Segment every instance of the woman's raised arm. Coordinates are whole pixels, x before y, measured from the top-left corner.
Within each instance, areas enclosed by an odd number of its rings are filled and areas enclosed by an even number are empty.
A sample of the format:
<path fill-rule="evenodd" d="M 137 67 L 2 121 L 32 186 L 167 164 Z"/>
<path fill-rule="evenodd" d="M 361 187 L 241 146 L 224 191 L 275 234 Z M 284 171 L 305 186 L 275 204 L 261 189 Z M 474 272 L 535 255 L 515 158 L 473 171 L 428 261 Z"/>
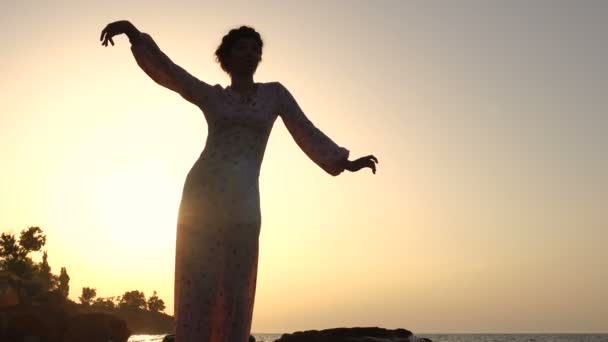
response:
<path fill-rule="evenodd" d="M 107 46 L 108 42 L 114 45 L 112 37 L 123 33 L 127 35 L 131 44 L 131 51 L 137 63 L 148 76 L 157 83 L 180 94 L 185 99 L 203 109 L 208 106 L 212 99 L 215 91 L 214 87 L 198 79 L 176 64 L 164 53 L 161 50 L 149 34 L 141 32 L 132 24 L 128 21 L 124 20 L 108 24 L 102 31 L 101 35 L 102 45 Z"/>

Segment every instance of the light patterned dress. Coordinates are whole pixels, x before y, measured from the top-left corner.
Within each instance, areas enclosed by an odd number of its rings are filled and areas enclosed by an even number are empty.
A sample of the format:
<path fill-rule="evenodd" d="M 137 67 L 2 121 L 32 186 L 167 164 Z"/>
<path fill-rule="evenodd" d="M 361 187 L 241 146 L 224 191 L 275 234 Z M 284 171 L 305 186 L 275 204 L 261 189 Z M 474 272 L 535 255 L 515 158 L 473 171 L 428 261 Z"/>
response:
<path fill-rule="evenodd" d="M 343 161 L 349 156 L 349 151 L 335 143 L 309 121 L 287 89 L 278 82 L 258 83 L 255 94 L 245 97 L 228 87 L 224 88 L 218 84 L 213 86 L 199 80 L 171 61 L 159 48 L 150 35 L 144 33 L 132 43 L 131 50 L 137 63 L 155 82 L 180 94 L 183 98 L 199 107 L 206 118 L 208 132 L 205 147 L 186 177 L 179 209 L 176 237 L 175 277 L 174 290 L 176 342 L 247 342 L 250 334 L 255 294 L 261 221 L 259 187 L 259 173 L 269 135 L 276 119 L 279 115 L 295 141 L 306 155 L 330 175 L 337 176 L 343 171 Z"/>

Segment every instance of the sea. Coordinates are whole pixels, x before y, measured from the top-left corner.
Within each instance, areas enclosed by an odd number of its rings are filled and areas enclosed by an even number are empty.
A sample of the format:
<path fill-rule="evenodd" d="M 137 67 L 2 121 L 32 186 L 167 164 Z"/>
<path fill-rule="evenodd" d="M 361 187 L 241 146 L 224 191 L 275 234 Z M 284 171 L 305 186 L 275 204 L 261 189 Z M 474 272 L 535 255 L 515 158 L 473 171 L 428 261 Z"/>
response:
<path fill-rule="evenodd" d="M 435 342 L 608 342 L 608 334 L 416 334 L 416 336 L 428 338 Z M 127 342 L 161 342 L 165 335 L 132 335 Z M 280 338 L 281 334 L 257 334 L 253 334 L 257 341 L 268 342 L 272 342 Z"/>

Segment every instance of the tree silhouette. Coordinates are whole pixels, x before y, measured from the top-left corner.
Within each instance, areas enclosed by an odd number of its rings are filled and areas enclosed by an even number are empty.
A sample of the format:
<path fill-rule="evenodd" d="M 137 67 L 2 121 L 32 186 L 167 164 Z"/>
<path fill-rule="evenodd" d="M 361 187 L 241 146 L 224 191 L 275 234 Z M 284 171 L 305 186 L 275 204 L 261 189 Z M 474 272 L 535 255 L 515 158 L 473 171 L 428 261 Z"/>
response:
<path fill-rule="evenodd" d="M 14 235 L 5 233 L 0 234 L 0 269 L 11 271 L 16 275 L 23 278 L 30 279 L 37 270 L 37 266 L 28 255 L 31 252 L 39 251 L 46 242 L 46 236 L 42 234 L 42 230 L 38 227 L 29 227 L 25 230 L 21 231 L 18 244 Z"/>
<path fill-rule="evenodd" d="M 21 249 L 23 253 L 24 258 L 29 252 L 38 251 L 45 245 L 46 241 L 46 236 L 42 234 L 42 230 L 38 227 L 30 227 L 20 233 L 20 241 Z"/>
<path fill-rule="evenodd" d="M 65 267 L 62 267 L 60 273 L 58 290 L 61 295 L 63 298 L 67 298 L 69 294 L 69 282 L 70 278 L 67 272 Z"/>
<path fill-rule="evenodd" d="M 158 292 L 154 291 L 152 296 L 148 298 L 147 304 L 148 310 L 152 312 L 160 312 L 164 311 L 165 307 L 164 301 L 157 296 L 157 293 Z"/>
<path fill-rule="evenodd" d="M 96 296 L 96 290 L 95 288 L 83 287 L 82 290 L 82 294 L 79 298 L 80 301 L 83 305 L 87 306 L 91 305 L 92 301 Z"/>
<path fill-rule="evenodd" d="M 147 304 L 144 293 L 137 290 L 129 291 L 124 293 L 120 299 L 119 304 L 119 308 L 124 309 L 143 310 L 147 310 Z"/>
<path fill-rule="evenodd" d="M 40 282 L 42 286 L 42 291 L 46 292 L 53 289 L 55 286 L 55 278 L 51 272 L 51 268 L 48 262 L 48 255 L 47 251 L 43 251 L 43 259 L 38 268 L 38 277 Z"/>
<path fill-rule="evenodd" d="M 77 305 L 77 303 L 69 299 L 69 284 L 70 278 L 65 267 L 61 267 L 59 275 L 53 274 L 48 259 L 48 251 L 43 251 L 41 263 L 34 263 L 29 253 L 41 251 L 46 242 L 46 236 L 39 227 L 30 227 L 20 232 L 18 240 L 14 234 L 4 233 L 0 234 L 0 271 L 8 271 L 8 275 L 18 280 L 18 290 L 28 297 L 28 301 L 34 306 L 44 302 L 48 303 L 50 298 L 54 299 L 58 297 L 71 305 Z M 163 312 L 166 308 L 163 300 L 159 298 L 156 290 L 147 300 L 143 292 L 136 290 L 126 292 L 121 296 L 97 298 L 96 288 L 88 287 L 83 287 L 79 297 L 80 305 L 88 307 L 87 311 L 113 312 L 119 310 L 147 311 L 155 313 Z"/>
<path fill-rule="evenodd" d="M 19 247 L 15 238 L 14 235 L 8 234 L 3 232 L 0 236 L 0 257 L 6 260 L 15 259 L 19 258 Z"/>
<path fill-rule="evenodd" d="M 101 309 L 112 309 L 116 308 L 114 297 L 102 297 L 95 299 L 95 300 L 91 305 L 91 307 Z"/>
<path fill-rule="evenodd" d="M 0 236 L 0 258 L 2 258 L 0 266 L 3 270 L 7 270 L 12 272 L 16 275 L 22 277 L 26 274 L 26 263 L 21 256 L 20 248 L 14 235 L 3 233 Z"/>

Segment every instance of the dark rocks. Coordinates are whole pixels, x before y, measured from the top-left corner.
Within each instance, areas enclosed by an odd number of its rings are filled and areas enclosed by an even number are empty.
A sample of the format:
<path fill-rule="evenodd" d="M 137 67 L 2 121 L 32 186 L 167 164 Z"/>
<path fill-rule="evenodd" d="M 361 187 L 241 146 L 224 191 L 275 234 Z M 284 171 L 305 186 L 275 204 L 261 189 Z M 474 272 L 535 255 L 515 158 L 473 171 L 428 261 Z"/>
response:
<path fill-rule="evenodd" d="M 374 327 L 356 327 L 354 328 L 337 328 L 318 331 L 318 330 L 301 331 L 290 334 L 284 334 L 278 339 L 273 342 L 433 342 L 425 338 L 418 338 L 409 331 L 404 329 L 399 329 L 391 330 Z M 175 335 L 167 335 L 161 342 L 175 342 Z M 249 342 L 255 342 L 255 337 L 250 335 Z"/>
<path fill-rule="evenodd" d="M 319 330 L 300 331 L 289 334 L 283 334 L 276 342 L 416 342 L 429 341 L 431 340 L 416 337 L 409 331 L 405 329 L 396 329 L 392 330 L 376 327 L 355 327 L 353 328 L 336 328 L 317 331 Z"/>
<path fill-rule="evenodd" d="M 152 312 L 140 310 L 112 310 L 106 312 L 113 314 L 126 321 L 128 327 L 132 334 L 152 334 L 156 335 L 173 333 L 174 329 L 174 318 L 164 313 L 158 312 Z"/>
<path fill-rule="evenodd" d="M 171 334 L 172 335 L 167 335 L 163 338 L 162 342 L 175 342 L 175 336 Z M 249 342 L 256 342 L 255 337 L 252 335 L 250 335 Z"/>
<path fill-rule="evenodd" d="M 71 318 L 63 339 L 64 342 L 78 342 L 82 341 L 93 342 L 106 342 L 110 340 L 114 342 L 126 342 L 131 334 L 125 321 L 113 315 L 104 313 L 87 313 L 83 314 L 79 314 Z"/>
<path fill-rule="evenodd" d="M 74 313 L 65 306 L 49 304 L 39 305 L 16 305 L 0 309 L 0 341 L 22 341 L 26 340 L 52 342 L 107 342 L 110 338 L 115 342 L 127 342 L 130 333 L 125 321 L 114 315 L 103 313 Z"/>
<path fill-rule="evenodd" d="M 16 305 L 0 309 L 0 341 L 21 341 L 27 339 L 43 338 L 44 341 L 55 342 L 61 342 L 66 325 L 69 317 L 66 311 L 61 308 L 52 306 L 44 305 L 33 306 L 27 305 Z"/>

